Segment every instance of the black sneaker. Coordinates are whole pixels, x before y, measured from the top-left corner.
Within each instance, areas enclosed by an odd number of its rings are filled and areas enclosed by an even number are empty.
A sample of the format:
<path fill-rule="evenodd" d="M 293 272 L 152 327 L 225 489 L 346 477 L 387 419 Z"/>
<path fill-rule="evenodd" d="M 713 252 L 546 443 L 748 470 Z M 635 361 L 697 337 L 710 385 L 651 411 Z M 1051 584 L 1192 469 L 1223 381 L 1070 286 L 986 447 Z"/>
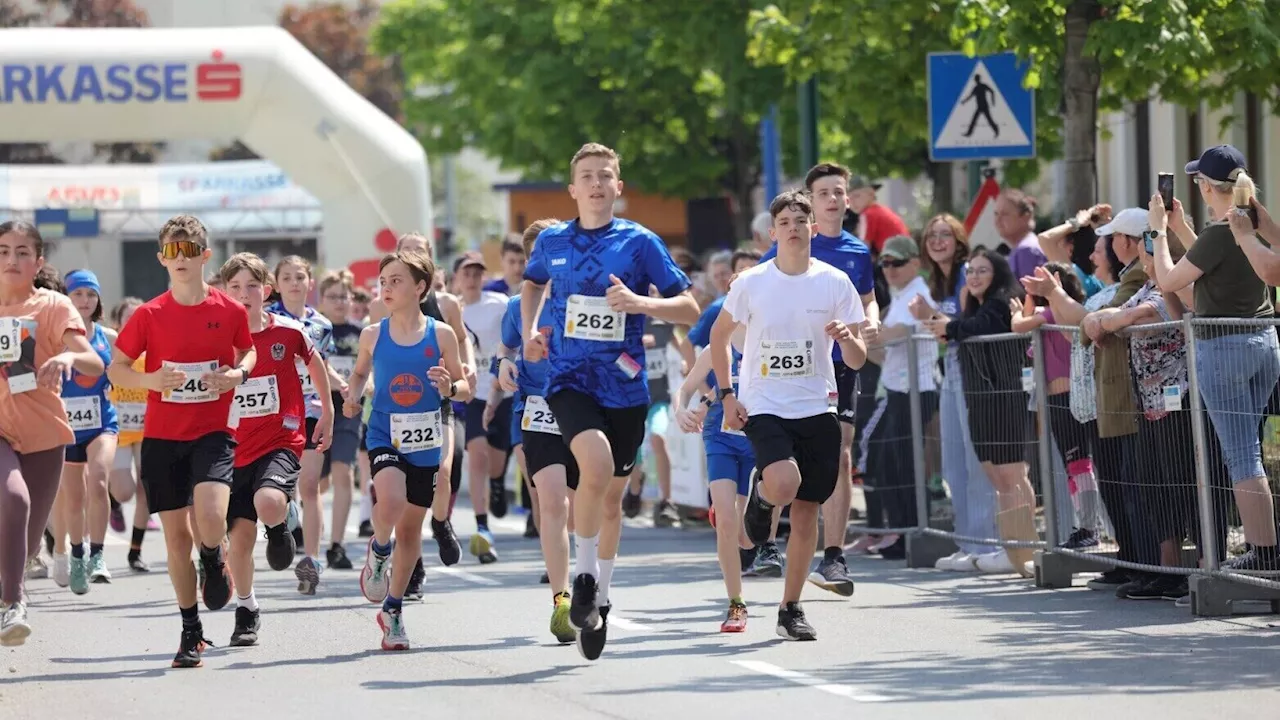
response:
<path fill-rule="evenodd" d="M 548 572 L 543 572 L 540 578 L 540 584 L 550 584 L 549 576 Z"/>
<path fill-rule="evenodd" d="M 283 523 L 275 527 L 269 527 L 265 529 L 266 547 L 266 555 L 270 568 L 275 571 L 282 571 L 288 569 L 293 563 L 298 547 L 295 543 L 295 535 L 287 531 L 287 526 Z"/>
<path fill-rule="evenodd" d="M 1158 577 L 1154 577 L 1144 574 L 1135 574 L 1133 579 L 1118 587 L 1115 592 L 1115 596 L 1120 599 L 1155 599 L 1151 597 L 1145 597 L 1143 592 L 1147 586 L 1158 580 Z"/>
<path fill-rule="evenodd" d="M 784 562 L 776 543 L 768 542 L 759 547 L 753 567 L 754 574 L 758 577 L 764 577 L 777 578 L 782 576 L 784 568 Z"/>
<path fill-rule="evenodd" d="M 1113 591 L 1130 582 L 1131 578 L 1129 571 L 1118 568 L 1113 568 L 1090 580 L 1086 584 L 1089 589 L 1099 591 L 1104 591 L 1109 590 Z"/>
<path fill-rule="evenodd" d="M 752 470 L 751 492 L 746 505 L 744 516 L 744 527 L 749 540 L 756 545 L 760 545 L 768 541 L 772 524 L 772 507 L 766 507 L 759 495 L 758 471 Z"/>
<path fill-rule="evenodd" d="M 348 570 L 353 569 L 353 566 L 345 551 L 345 548 L 340 543 L 333 543 L 331 547 L 326 551 L 326 564 L 329 569 Z"/>
<path fill-rule="evenodd" d="M 642 509 L 642 499 L 639 493 L 632 494 L 629 489 L 624 492 L 622 503 L 622 509 L 623 513 L 626 518 L 632 519 L 638 516 Z"/>
<path fill-rule="evenodd" d="M 845 597 L 853 596 L 854 592 L 854 581 L 849 576 L 844 557 L 829 559 L 824 558 L 808 577 L 809 582 L 821 588 Z"/>
<path fill-rule="evenodd" d="M 1175 602 L 1185 597 L 1189 596 L 1189 578 L 1186 576 L 1178 576 L 1175 582 L 1170 582 L 1162 594 L 1163 599 Z"/>
<path fill-rule="evenodd" d="M 590 575 L 584 573 L 576 576 L 574 580 L 571 598 L 570 621 L 572 625 L 580 630 L 595 628 L 600 622 L 600 617 L 596 603 L 598 588 L 596 579 Z"/>
<path fill-rule="evenodd" d="M 1221 567 L 1224 571 L 1247 572 L 1271 572 L 1280 571 L 1280 562 L 1277 558 L 1276 546 L 1260 547 L 1249 544 L 1246 552 L 1222 563 Z"/>
<path fill-rule="evenodd" d="M 602 653 L 607 641 L 607 618 L 612 605 L 606 605 L 598 608 L 600 621 L 598 627 L 593 630 L 580 629 L 577 634 L 576 643 L 579 652 L 585 659 L 593 661 L 599 658 Z"/>
<path fill-rule="evenodd" d="M 495 479 L 490 478 L 490 493 L 489 506 L 490 514 L 497 518 L 505 517 L 508 509 L 508 501 L 506 495 L 505 484 L 502 478 Z"/>
<path fill-rule="evenodd" d="M 526 526 L 523 537 L 527 539 L 539 539 L 539 532 L 533 518 L 532 512 L 527 517 Z"/>
<path fill-rule="evenodd" d="M 1117 593 L 1119 598 L 1132 600 L 1163 600 L 1166 592 L 1170 591 L 1177 583 L 1178 578 L 1162 575 L 1157 575 L 1150 578 L 1139 587 L 1126 588 L 1125 594 L 1121 596 Z"/>
<path fill-rule="evenodd" d="M 1098 546 L 1099 540 L 1097 535 L 1094 531 L 1082 528 L 1074 528 L 1071 534 L 1067 540 L 1058 546 L 1063 549 L 1076 550 L 1085 549 Z"/>
<path fill-rule="evenodd" d="M 755 577 L 754 565 L 759 550 L 756 546 L 748 549 L 739 548 L 741 574 L 745 577 Z"/>
<path fill-rule="evenodd" d="M 439 557 L 445 566 L 451 566 L 459 562 L 461 554 L 461 548 L 457 537 L 452 527 L 451 520 L 438 521 L 432 518 L 431 525 L 433 536 L 438 546 Z"/>
<path fill-rule="evenodd" d="M 807 621 L 805 615 L 798 602 L 789 602 L 779 609 L 776 631 L 779 636 L 786 640 L 801 641 L 813 641 L 817 639 L 816 631 Z"/>
<path fill-rule="evenodd" d="M 424 595 L 422 585 L 425 579 L 425 571 L 422 559 L 419 557 L 412 572 L 403 597 L 404 600 L 417 601 L 421 601 Z"/>
<path fill-rule="evenodd" d="M 230 645 L 240 647 L 256 645 L 258 638 L 258 632 L 260 628 L 260 612 L 243 607 L 237 607 L 235 614 L 235 625 L 230 641 Z"/>
<path fill-rule="evenodd" d="M 211 556 L 202 551 L 200 553 L 200 565 L 203 571 L 204 579 L 202 593 L 204 604 L 211 611 L 217 611 L 226 606 L 232 597 L 234 582 L 222 554 L 222 549 L 220 545 Z"/>
<path fill-rule="evenodd" d="M 150 572 L 150 566 L 142 559 L 139 551 L 130 549 L 127 560 L 130 568 L 133 572 L 140 573 L 145 573 Z"/>
<path fill-rule="evenodd" d="M 202 625 L 198 624 L 192 627 L 184 626 L 180 639 L 180 647 L 173 660 L 172 668 L 197 668 L 202 666 L 202 652 L 208 647 L 213 647 L 213 643 L 203 637 L 203 630 Z"/>
<path fill-rule="evenodd" d="M 375 533 L 371 520 L 362 520 L 359 526 L 358 533 L 359 538 L 366 538 L 373 537 Z"/>
<path fill-rule="evenodd" d="M 679 524 L 680 518 L 679 514 L 675 506 L 668 500 L 661 500 L 655 506 L 653 512 L 653 521 L 655 527 L 672 527 Z"/>

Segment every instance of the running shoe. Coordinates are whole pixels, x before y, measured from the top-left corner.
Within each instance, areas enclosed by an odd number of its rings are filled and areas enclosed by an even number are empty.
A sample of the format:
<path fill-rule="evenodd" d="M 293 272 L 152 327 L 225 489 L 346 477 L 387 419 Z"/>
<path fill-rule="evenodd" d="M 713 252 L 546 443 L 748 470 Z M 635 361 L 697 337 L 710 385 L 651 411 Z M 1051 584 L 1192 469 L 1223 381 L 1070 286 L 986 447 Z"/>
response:
<path fill-rule="evenodd" d="M 130 549 L 127 560 L 131 571 L 138 573 L 145 573 L 150 572 L 150 567 L 141 557 L 140 550 Z"/>
<path fill-rule="evenodd" d="M 599 624 L 594 630 L 580 629 L 577 634 L 577 648 L 584 659 L 593 661 L 598 659 L 602 653 L 607 641 L 607 618 L 612 605 L 606 605 L 598 608 Z"/>
<path fill-rule="evenodd" d="M 590 574 L 578 574 L 574 581 L 571 599 L 570 622 L 576 629 L 595 628 L 600 622 L 600 615 L 596 606 L 598 588 L 596 579 Z"/>
<path fill-rule="evenodd" d="M 2 608 L 0 612 L 0 646 L 10 647 L 23 645 L 31 633 L 31 629 L 28 621 L 26 605 L 23 601 L 19 601 Z"/>
<path fill-rule="evenodd" d="M 362 593 L 367 600 L 372 603 L 382 603 L 388 595 L 391 570 L 390 553 L 386 555 L 378 555 L 373 548 L 374 539 L 371 538 L 368 546 L 365 564 L 360 577 L 360 585 Z"/>
<path fill-rule="evenodd" d="M 207 554 L 201 549 L 199 565 L 203 571 L 204 580 L 202 591 L 203 600 L 208 610 L 215 611 L 219 610 L 226 606 L 233 596 L 234 582 L 229 569 L 225 561 L 225 547 L 221 544 L 213 554 Z"/>
<path fill-rule="evenodd" d="M 110 512 L 109 523 L 111 530 L 117 533 L 123 533 L 126 529 L 125 519 L 121 507 L 113 502 Z"/>
<path fill-rule="evenodd" d="M 358 533 L 359 538 L 366 538 L 374 536 L 374 529 L 370 520 L 362 520 L 359 526 Z"/>
<path fill-rule="evenodd" d="M 378 624 L 383 632 L 381 647 L 384 651 L 408 650 L 410 646 L 409 640 L 403 622 L 401 610 L 384 610 L 379 611 L 377 619 Z"/>
<path fill-rule="evenodd" d="M 678 524 L 680 520 L 679 514 L 675 506 L 668 500 L 661 500 L 655 506 L 653 512 L 653 521 L 655 527 L 672 527 Z"/>
<path fill-rule="evenodd" d="M 817 639 L 816 631 L 808 622 L 804 612 L 798 602 L 789 602 L 779 609 L 776 631 L 779 636 L 786 640 L 799 641 L 813 641 Z"/>
<path fill-rule="evenodd" d="M 329 569 L 344 570 L 352 570 L 353 566 L 345 551 L 344 545 L 334 542 L 326 552 L 326 564 Z"/>
<path fill-rule="evenodd" d="M 849 576 L 844 557 L 838 557 L 833 559 L 824 558 L 808 577 L 809 582 L 821 588 L 845 597 L 853 596 L 854 592 L 854 580 Z"/>
<path fill-rule="evenodd" d="M 422 560 L 420 555 L 412 572 L 402 600 L 411 601 L 421 601 L 424 596 L 422 585 L 425 579 L 425 571 Z"/>
<path fill-rule="evenodd" d="M 83 557 L 76 557 L 72 556 L 70 559 L 69 574 L 69 585 L 72 592 L 76 594 L 81 595 L 88 593 L 89 589 L 87 566 L 87 559 Z"/>
<path fill-rule="evenodd" d="M 266 554 L 269 566 L 273 571 L 282 571 L 287 569 L 293 564 L 297 551 L 296 539 L 286 526 L 281 525 L 265 528 Z"/>
<path fill-rule="evenodd" d="M 322 570 L 318 564 L 311 557 L 305 557 L 295 566 L 295 576 L 298 581 L 297 591 L 303 595 L 315 595 L 317 590 Z"/>
<path fill-rule="evenodd" d="M 87 566 L 88 573 L 90 582 L 96 584 L 109 584 L 113 579 L 105 563 L 104 557 L 104 553 L 98 552 L 90 555 Z"/>
<path fill-rule="evenodd" d="M 755 547 L 750 548 L 739 548 L 741 573 L 743 577 L 756 577 L 756 572 L 755 563 L 758 556 L 759 549 Z"/>
<path fill-rule="evenodd" d="M 576 641 L 576 632 L 570 621 L 570 612 L 571 600 L 568 592 L 563 592 L 556 595 L 553 599 L 553 611 L 550 623 L 550 631 L 559 643 L 565 644 Z"/>
<path fill-rule="evenodd" d="M 59 554 L 54 553 L 53 556 L 54 564 L 52 576 L 55 583 L 60 587 L 65 588 L 69 586 L 70 580 L 70 557 L 67 553 Z"/>
<path fill-rule="evenodd" d="M 1064 549 L 1079 550 L 1099 546 L 1099 540 L 1097 535 L 1094 531 L 1082 528 L 1074 528 L 1067 540 L 1058 546 Z"/>
<path fill-rule="evenodd" d="M 439 557 L 445 566 L 452 566 L 460 561 L 461 551 L 460 544 L 452 526 L 451 520 L 447 518 L 443 521 L 438 521 L 432 517 L 431 522 L 432 534 L 438 546 Z"/>
<path fill-rule="evenodd" d="M 548 573 L 544 571 L 541 575 L 539 582 L 541 584 L 550 584 L 550 579 Z"/>
<path fill-rule="evenodd" d="M 260 629 L 260 611 L 254 610 L 241 606 L 236 608 L 235 615 L 235 624 L 229 645 L 240 647 L 256 645 L 258 638 L 258 633 Z"/>
<path fill-rule="evenodd" d="M 632 519 L 638 516 L 642 509 L 642 499 L 639 493 L 631 493 L 629 489 L 624 492 L 622 503 L 622 511 L 626 518 Z"/>
<path fill-rule="evenodd" d="M 498 558 L 495 548 L 491 531 L 486 527 L 479 527 L 476 532 L 472 536 L 470 542 L 470 553 L 477 558 L 481 564 L 490 564 L 496 562 Z"/>
<path fill-rule="evenodd" d="M 37 579 L 44 579 L 49 577 L 49 566 L 38 553 L 28 560 L 25 572 L 26 579 L 30 580 Z"/>
<path fill-rule="evenodd" d="M 214 646 L 212 642 L 204 638 L 202 625 L 198 624 L 192 627 L 184 626 L 180 639 L 180 647 L 172 662 L 172 668 L 197 668 L 202 666 L 202 653 L 206 648 Z"/>
<path fill-rule="evenodd" d="M 745 631 L 747 625 L 748 613 L 746 605 L 740 602 L 731 601 L 727 613 L 726 617 L 721 626 L 721 633 L 741 633 Z"/>
<path fill-rule="evenodd" d="M 744 515 L 744 527 L 749 540 L 756 545 L 760 545 L 768 541 L 772 525 L 772 508 L 765 507 L 759 495 L 758 471 L 752 470 L 752 488 L 746 504 Z"/>
<path fill-rule="evenodd" d="M 776 543 L 772 542 L 767 542 L 758 548 L 755 560 L 752 566 L 752 571 L 755 576 L 760 577 L 778 578 L 782 576 L 784 567 L 783 559 Z"/>
<path fill-rule="evenodd" d="M 507 514 L 508 508 L 508 501 L 506 495 L 504 478 L 490 478 L 490 493 L 489 506 L 490 514 L 497 518 L 503 518 Z"/>

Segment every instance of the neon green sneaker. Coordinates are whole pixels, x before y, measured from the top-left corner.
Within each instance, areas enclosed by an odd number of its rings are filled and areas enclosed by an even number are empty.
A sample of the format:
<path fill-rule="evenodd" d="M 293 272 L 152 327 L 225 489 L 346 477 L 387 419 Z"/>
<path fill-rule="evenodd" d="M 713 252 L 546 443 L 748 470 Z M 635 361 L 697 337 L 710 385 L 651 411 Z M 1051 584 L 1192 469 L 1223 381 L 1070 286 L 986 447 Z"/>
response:
<path fill-rule="evenodd" d="M 569 592 L 562 592 L 553 597 L 553 611 L 550 623 L 550 630 L 557 641 L 563 644 L 574 642 L 577 637 L 569 619 L 571 601 Z"/>

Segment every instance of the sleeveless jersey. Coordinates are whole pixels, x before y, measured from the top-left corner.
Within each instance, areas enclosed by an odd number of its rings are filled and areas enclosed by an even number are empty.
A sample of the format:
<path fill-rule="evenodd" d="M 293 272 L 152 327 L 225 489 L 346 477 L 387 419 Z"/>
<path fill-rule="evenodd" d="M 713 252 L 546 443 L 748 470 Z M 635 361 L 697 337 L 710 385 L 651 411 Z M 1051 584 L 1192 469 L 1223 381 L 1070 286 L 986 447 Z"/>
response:
<path fill-rule="evenodd" d="M 63 382 L 61 394 L 66 408 L 68 419 L 75 434 L 76 444 L 87 442 L 105 432 L 118 433 L 118 421 L 115 409 L 107 395 L 111 383 L 105 373 L 98 377 L 86 376 L 73 369 L 71 379 Z M 92 333 L 89 338 L 91 346 L 103 361 L 105 366 L 109 366 L 112 358 L 111 344 L 100 324 L 94 323 Z"/>
<path fill-rule="evenodd" d="M 119 430 L 118 435 L 118 447 L 128 447 L 141 443 L 148 395 L 149 391 L 143 388 L 122 388 L 112 385 L 107 394 L 117 414 Z M 145 372 L 145 353 L 132 364 L 132 369 L 138 372 Z"/>
<path fill-rule="evenodd" d="M 392 338 L 389 318 L 381 321 L 377 340 L 372 355 L 373 375 L 376 381 L 365 443 L 369 449 L 392 448 L 399 452 L 409 464 L 419 467 L 439 467 L 442 429 L 441 397 L 427 376 L 428 370 L 440 363 L 440 349 L 436 335 L 436 319 L 428 317 L 423 338 L 413 346 L 398 345 Z"/>

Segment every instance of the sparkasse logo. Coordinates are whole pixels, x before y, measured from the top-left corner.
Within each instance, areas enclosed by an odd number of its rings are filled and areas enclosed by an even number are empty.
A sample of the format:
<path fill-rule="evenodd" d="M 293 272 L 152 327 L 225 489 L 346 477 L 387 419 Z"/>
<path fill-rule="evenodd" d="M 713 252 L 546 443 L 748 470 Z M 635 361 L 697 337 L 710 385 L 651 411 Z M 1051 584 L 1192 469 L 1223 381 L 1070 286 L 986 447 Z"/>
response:
<path fill-rule="evenodd" d="M 5 63 L 0 66 L 0 102 L 12 104 L 80 103 L 121 104 L 132 102 L 153 103 L 184 103 L 196 99 L 207 102 L 232 101 L 240 99 L 243 82 L 240 63 L 226 62 L 221 50 L 212 50 L 211 61 L 191 65 L 184 63 L 113 63 L 109 64 L 73 63 Z"/>

